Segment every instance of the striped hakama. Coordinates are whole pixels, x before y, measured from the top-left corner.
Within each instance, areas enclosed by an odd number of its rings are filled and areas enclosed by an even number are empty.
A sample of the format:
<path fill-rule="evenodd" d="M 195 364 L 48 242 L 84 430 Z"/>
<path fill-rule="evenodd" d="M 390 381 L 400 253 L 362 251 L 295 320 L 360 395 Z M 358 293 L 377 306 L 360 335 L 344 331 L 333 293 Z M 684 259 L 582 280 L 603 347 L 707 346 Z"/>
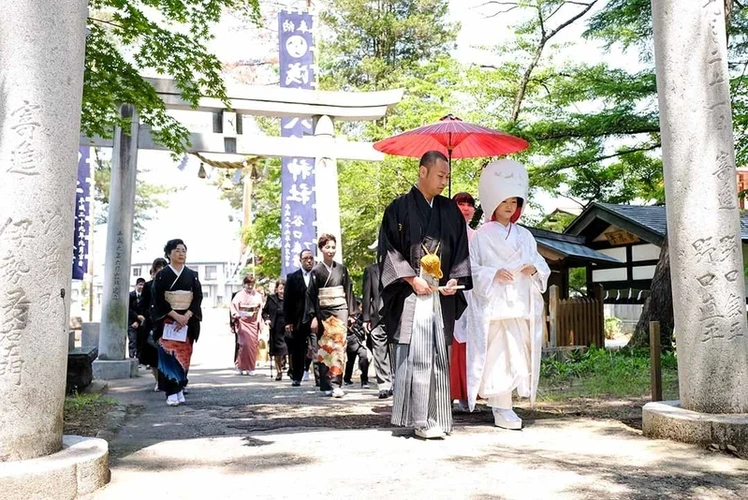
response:
<path fill-rule="evenodd" d="M 405 300 L 402 318 L 412 318 L 410 344 L 396 344 L 396 380 L 393 393 L 394 397 L 391 423 L 400 426 L 431 429 L 437 427 L 446 433 L 451 433 L 453 424 L 451 408 L 448 352 L 444 335 L 439 292 L 430 295 L 418 296 L 412 295 Z"/>

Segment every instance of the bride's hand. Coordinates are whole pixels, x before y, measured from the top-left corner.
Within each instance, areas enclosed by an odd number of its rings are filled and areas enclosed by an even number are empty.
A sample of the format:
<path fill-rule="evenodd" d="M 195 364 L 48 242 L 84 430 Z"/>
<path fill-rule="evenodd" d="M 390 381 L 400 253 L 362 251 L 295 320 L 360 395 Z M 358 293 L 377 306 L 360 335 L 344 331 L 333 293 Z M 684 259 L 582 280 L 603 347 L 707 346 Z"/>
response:
<path fill-rule="evenodd" d="M 499 269 L 495 275 L 495 279 L 500 283 L 510 283 L 514 281 L 514 277 L 512 273 L 505 269 Z"/>

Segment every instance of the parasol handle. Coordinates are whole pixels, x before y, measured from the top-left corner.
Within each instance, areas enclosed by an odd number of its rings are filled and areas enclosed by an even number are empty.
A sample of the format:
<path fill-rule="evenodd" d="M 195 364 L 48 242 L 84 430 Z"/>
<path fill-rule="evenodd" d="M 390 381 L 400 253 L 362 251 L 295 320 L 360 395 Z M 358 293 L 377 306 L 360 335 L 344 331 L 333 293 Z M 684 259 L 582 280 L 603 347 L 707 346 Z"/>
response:
<path fill-rule="evenodd" d="M 452 149 L 448 149 L 448 156 L 449 174 L 448 195 L 448 196 L 451 200 L 451 186 L 452 182 L 451 177 L 451 169 L 452 153 Z"/>

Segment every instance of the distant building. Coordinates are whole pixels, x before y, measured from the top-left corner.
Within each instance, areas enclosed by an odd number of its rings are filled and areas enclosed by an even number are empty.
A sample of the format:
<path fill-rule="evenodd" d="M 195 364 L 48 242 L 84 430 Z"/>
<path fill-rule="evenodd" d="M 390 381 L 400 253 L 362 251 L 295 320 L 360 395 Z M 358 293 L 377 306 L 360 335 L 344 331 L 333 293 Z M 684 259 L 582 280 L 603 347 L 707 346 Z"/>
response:
<path fill-rule="evenodd" d="M 241 289 L 241 278 L 236 272 L 236 262 L 227 262 L 215 258 L 204 261 L 188 261 L 187 266 L 191 269 L 197 271 L 202 287 L 204 307 L 227 307 L 233 292 Z M 130 283 L 133 288 L 138 277 L 143 277 L 146 281 L 150 279 L 150 271 L 152 260 L 146 262 L 141 259 L 131 264 Z"/>
<path fill-rule="evenodd" d="M 236 237 L 230 234 L 225 239 L 211 238 L 203 238 L 185 239 L 188 245 L 187 266 L 197 272 L 202 285 L 204 307 L 228 307 L 233 292 L 241 289 L 242 277 L 239 272 L 245 266 L 239 253 L 239 243 Z M 92 297 L 90 293 L 88 278 L 84 281 L 73 280 L 71 290 L 71 301 L 70 316 L 80 316 L 85 321 L 98 321 L 101 315 L 105 262 L 106 225 L 98 225 L 95 230 L 93 251 L 94 280 Z M 129 275 L 130 288 L 133 289 L 138 278 L 150 279 L 150 269 L 154 259 L 163 255 L 161 248 L 134 251 Z M 93 300 L 93 308 L 88 307 L 91 296 Z"/>

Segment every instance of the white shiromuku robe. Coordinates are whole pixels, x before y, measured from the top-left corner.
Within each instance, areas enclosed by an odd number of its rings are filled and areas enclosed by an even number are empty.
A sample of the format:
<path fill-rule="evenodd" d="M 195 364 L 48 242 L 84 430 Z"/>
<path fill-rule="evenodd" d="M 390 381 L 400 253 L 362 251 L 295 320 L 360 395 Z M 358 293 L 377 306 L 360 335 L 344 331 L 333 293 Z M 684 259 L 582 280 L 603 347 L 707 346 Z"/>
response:
<path fill-rule="evenodd" d="M 521 397 L 528 397 L 534 402 L 538 385 L 543 334 L 543 296 L 551 270 L 537 250 L 536 241 L 527 229 L 511 223 L 506 227 L 495 221 L 485 224 L 477 230 L 470 243 L 470 256 L 474 288 L 471 295 L 471 305 L 468 309 L 467 342 L 467 375 L 469 408 L 472 412 L 479 396 L 488 400 L 490 405 L 502 408 L 511 407 L 511 393 L 515 388 Z M 514 282 L 500 284 L 495 277 L 498 270 L 502 268 L 514 273 Z M 518 273 L 524 264 L 533 264 L 538 272 L 533 277 Z"/>

